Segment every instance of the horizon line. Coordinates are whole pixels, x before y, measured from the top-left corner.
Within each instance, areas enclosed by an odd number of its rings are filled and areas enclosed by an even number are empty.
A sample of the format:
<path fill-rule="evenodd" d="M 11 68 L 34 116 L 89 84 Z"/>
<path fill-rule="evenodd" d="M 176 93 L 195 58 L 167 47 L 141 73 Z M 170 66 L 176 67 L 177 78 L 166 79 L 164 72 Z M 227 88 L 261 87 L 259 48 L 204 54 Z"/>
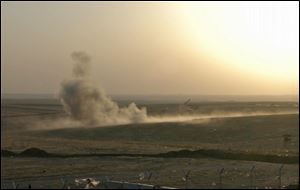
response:
<path fill-rule="evenodd" d="M 188 95 L 193 96 L 299 96 L 299 94 L 202 94 L 184 93 L 175 93 L 157 94 L 153 93 L 145 94 L 133 94 L 135 93 L 129 94 L 123 94 L 111 93 L 107 93 L 107 95 L 114 96 L 184 96 Z M 1 97 L 3 95 L 57 95 L 57 93 L 1 93 Z"/>

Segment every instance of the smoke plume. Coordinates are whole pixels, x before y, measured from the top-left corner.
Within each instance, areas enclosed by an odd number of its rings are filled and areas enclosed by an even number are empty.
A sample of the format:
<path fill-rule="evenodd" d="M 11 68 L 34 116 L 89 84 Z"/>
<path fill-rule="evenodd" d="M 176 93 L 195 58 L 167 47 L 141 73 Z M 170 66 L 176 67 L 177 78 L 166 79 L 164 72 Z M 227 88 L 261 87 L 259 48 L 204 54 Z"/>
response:
<path fill-rule="evenodd" d="M 103 90 L 96 87 L 89 81 L 90 67 L 90 62 L 91 58 L 86 53 L 82 52 L 73 52 L 71 56 L 74 62 L 73 72 L 73 76 L 69 79 L 62 82 L 61 86 L 61 90 L 59 96 L 66 112 L 71 116 L 74 120 L 79 121 L 84 124 L 95 125 L 105 125 L 116 124 L 135 123 L 144 122 L 147 117 L 147 112 L 145 107 L 140 109 L 134 104 L 136 103 L 131 103 L 128 107 L 120 108 L 116 102 L 112 101 L 110 97 L 107 96 Z"/>

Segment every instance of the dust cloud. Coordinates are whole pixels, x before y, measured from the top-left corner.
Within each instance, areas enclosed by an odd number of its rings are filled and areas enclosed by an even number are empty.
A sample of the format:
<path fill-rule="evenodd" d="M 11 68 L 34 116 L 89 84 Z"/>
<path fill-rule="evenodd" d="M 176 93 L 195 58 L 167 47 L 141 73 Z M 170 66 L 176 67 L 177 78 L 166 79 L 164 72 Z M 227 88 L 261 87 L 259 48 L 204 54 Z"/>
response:
<path fill-rule="evenodd" d="M 97 87 L 89 81 L 90 71 L 90 64 L 91 60 L 90 56 L 83 52 L 73 52 L 71 56 L 74 62 L 73 73 L 72 78 L 63 81 L 61 85 L 61 89 L 59 95 L 61 101 L 65 110 L 70 116 L 71 118 L 84 124 L 91 125 L 110 125 L 132 123 L 140 123 L 145 121 L 147 117 L 147 112 L 146 108 L 138 108 L 135 103 L 131 103 L 128 107 L 120 108 L 117 103 L 113 101 L 110 97 L 106 95 L 103 89 Z"/>
<path fill-rule="evenodd" d="M 90 77 L 91 57 L 84 52 L 74 52 L 70 55 L 74 62 L 72 77 L 62 81 L 59 96 L 65 112 L 70 116 L 66 118 L 65 117 L 56 119 L 55 121 L 51 120 L 41 122 L 37 125 L 39 129 L 51 129 L 68 128 L 89 127 L 110 126 L 137 123 L 151 123 L 174 122 L 186 122 L 199 123 L 208 122 L 214 118 L 243 117 L 247 117 L 269 115 L 278 115 L 296 113 L 294 112 L 280 112 L 276 113 L 272 112 L 232 113 L 227 112 L 225 113 L 198 114 L 194 113 L 173 115 L 147 115 L 146 107 L 138 108 L 134 102 L 125 107 L 121 107 L 108 96 L 103 89 L 97 87 L 91 82 Z"/>

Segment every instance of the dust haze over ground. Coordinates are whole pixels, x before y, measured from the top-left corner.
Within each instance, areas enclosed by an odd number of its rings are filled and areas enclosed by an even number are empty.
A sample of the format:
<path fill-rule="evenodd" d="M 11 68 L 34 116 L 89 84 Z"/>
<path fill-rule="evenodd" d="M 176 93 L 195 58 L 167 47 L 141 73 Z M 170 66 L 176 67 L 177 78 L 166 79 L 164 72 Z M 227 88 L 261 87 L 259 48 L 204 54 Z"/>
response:
<path fill-rule="evenodd" d="M 144 122 L 147 123 L 153 123 L 172 122 L 198 122 L 196 123 L 209 122 L 211 118 L 212 119 L 217 118 L 227 118 L 246 117 L 264 116 L 273 115 L 279 115 L 294 114 L 299 112 L 292 111 L 289 111 L 285 112 L 277 112 L 279 113 L 273 112 L 259 112 L 245 113 L 239 112 L 241 113 L 235 112 L 237 113 L 224 113 L 204 114 L 203 114 L 179 115 L 151 116 L 148 116 L 146 121 Z"/>
<path fill-rule="evenodd" d="M 103 90 L 96 87 L 89 81 L 89 71 L 90 62 L 91 58 L 84 52 L 73 52 L 71 56 L 75 63 L 73 70 L 73 78 L 66 80 L 62 82 L 61 90 L 59 96 L 61 100 L 65 110 L 74 120 L 79 121 L 84 124 L 95 125 L 109 125 L 113 124 L 134 123 L 139 123 L 144 121 L 147 117 L 147 113 L 146 108 L 138 108 L 135 103 L 131 103 L 128 107 L 120 108 L 116 102 L 112 101 L 110 97 L 107 96 Z"/>
<path fill-rule="evenodd" d="M 71 117 L 60 117 L 53 119 L 40 119 L 42 120 L 35 119 L 31 121 L 26 120 L 20 123 L 26 124 L 23 129 L 30 130 L 53 130 L 57 129 L 78 128 L 93 128 L 102 127 L 122 125 L 138 123 L 140 124 L 161 123 L 188 123 L 192 124 L 208 123 L 214 119 L 236 118 L 243 117 L 252 117 L 254 118 L 258 116 L 281 115 L 297 114 L 299 112 L 293 111 L 288 112 L 277 112 L 279 113 L 271 112 L 264 112 L 242 113 L 236 113 L 202 114 L 180 115 L 171 115 L 151 116 L 147 116 L 143 121 L 139 122 L 131 122 L 127 120 L 114 120 L 118 122 L 104 123 L 95 123 L 91 124 L 82 122 L 79 120 L 72 119 Z"/>
<path fill-rule="evenodd" d="M 185 171 L 191 170 L 192 177 L 188 188 L 202 188 L 206 189 L 218 187 L 219 171 L 224 167 L 223 188 L 250 188 L 249 170 L 255 165 L 255 175 L 254 184 L 256 188 L 278 188 L 278 173 L 281 163 L 274 163 L 273 157 L 287 157 L 286 161 L 299 155 L 299 111 L 298 102 L 198 102 L 192 99 L 185 109 L 183 103 L 138 104 L 139 107 L 147 106 L 147 118 L 141 123 L 135 123 L 124 125 L 116 123 L 108 127 L 88 124 L 69 116 L 58 99 L 30 100 L 3 100 L 1 107 L 1 149 L 16 152 L 22 152 L 33 147 L 53 154 L 80 155 L 87 155 L 83 157 L 68 157 L 64 158 L 48 157 L 2 157 L 1 188 L 12 188 L 12 181 L 27 189 L 29 183 L 35 188 L 61 188 L 61 178 L 68 178 L 70 182 L 79 177 L 92 177 L 101 179 L 105 177 L 116 180 L 142 183 L 163 185 L 180 188 L 186 188 L 186 183 L 182 179 Z M 161 158 L 163 157 L 95 156 L 105 154 L 168 154 L 178 152 L 189 156 L 189 152 L 200 150 L 227 153 L 234 153 L 240 155 L 246 154 L 249 161 L 236 159 L 226 159 L 211 157 L 171 157 Z M 298 184 L 299 175 L 299 163 L 284 165 L 282 172 L 282 185 Z M 140 180 L 140 173 L 153 172 L 153 177 L 149 180 Z M 256 155 L 261 155 L 272 158 L 269 162 L 255 161 Z M 121 108 L 126 107 L 131 101 L 125 102 L 115 99 Z M 290 142 L 284 142 L 283 135 L 290 135 Z"/>
<path fill-rule="evenodd" d="M 54 121 L 48 125 L 44 123 L 45 128 L 61 128 L 76 127 L 84 125 L 95 126 L 104 126 L 134 123 L 177 122 L 182 122 L 192 120 L 196 120 L 206 122 L 211 118 L 248 116 L 278 114 L 287 114 L 285 113 L 270 113 L 266 112 L 248 113 L 220 113 L 200 115 L 191 113 L 183 115 L 179 114 L 170 115 L 148 116 L 146 108 L 138 108 L 135 103 L 131 103 L 126 107 L 122 108 L 107 95 L 105 94 L 104 90 L 98 88 L 90 82 L 89 78 L 91 58 L 89 55 L 84 52 L 73 52 L 71 56 L 74 62 L 73 73 L 72 78 L 62 81 L 59 97 L 63 105 L 65 111 L 70 115 L 70 119 L 63 119 Z"/>
<path fill-rule="evenodd" d="M 32 130 L 48 130 L 64 128 L 70 128 L 110 126 L 139 123 L 159 123 L 174 122 L 197 123 L 204 123 L 209 122 L 215 118 L 242 117 L 248 117 L 274 115 L 294 114 L 299 112 L 298 103 L 292 102 L 287 108 L 282 108 L 288 105 L 273 102 L 267 103 L 253 102 L 255 103 L 242 103 L 240 106 L 238 102 L 208 103 L 203 102 L 198 104 L 192 100 L 192 103 L 187 105 L 183 104 L 163 104 L 162 106 L 154 104 L 142 104 L 147 107 L 138 108 L 135 103 L 130 103 L 130 100 L 125 103 L 113 101 L 101 88 L 97 88 L 90 80 L 91 57 L 84 52 L 74 52 L 70 55 L 74 62 L 72 77 L 62 81 L 59 96 L 58 96 L 63 107 L 63 111 L 58 101 L 56 104 L 58 109 L 43 114 L 60 114 L 60 116 L 55 118 L 35 119 L 29 120 L 21 117 L 14 121 L 23 126 L 23 129 Z"/>

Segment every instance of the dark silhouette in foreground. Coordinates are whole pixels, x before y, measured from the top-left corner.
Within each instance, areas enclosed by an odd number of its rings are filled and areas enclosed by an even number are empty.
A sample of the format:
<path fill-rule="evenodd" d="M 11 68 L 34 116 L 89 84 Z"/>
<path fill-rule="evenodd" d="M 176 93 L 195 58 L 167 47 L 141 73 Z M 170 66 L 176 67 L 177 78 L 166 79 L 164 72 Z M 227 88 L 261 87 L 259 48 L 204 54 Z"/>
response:
<path fill-rule="evenodd" d="M 299 156 L 285 156 L 275 155 L 267 154 L 269 155 L 255 153 L 227 151 L 220 150 L 206 149 L 201 149 L 192 151 L 190 150 L 171 151 L 166 153 L 150 154 L 128 154 L 124 153 L 112 154 L 98 154 L 94 153 L 90 154 L 59 154 L 49 153 L 43 150 L 36 148 L 30 148 L 18 153 L 6 150 L 1 150 L 1 157 L 39 157 L 43 158 L 50 157 L 66 158 L 75 157 L 118 157 L 122 156 L 133 157 L 147 157 L 170 158 L 205 158 L 210 157 L 208 158 L 222 159 L 237 160 L 256 161 L 274 163 L 290 164 L 294 164 L 299 163 Z"/>

